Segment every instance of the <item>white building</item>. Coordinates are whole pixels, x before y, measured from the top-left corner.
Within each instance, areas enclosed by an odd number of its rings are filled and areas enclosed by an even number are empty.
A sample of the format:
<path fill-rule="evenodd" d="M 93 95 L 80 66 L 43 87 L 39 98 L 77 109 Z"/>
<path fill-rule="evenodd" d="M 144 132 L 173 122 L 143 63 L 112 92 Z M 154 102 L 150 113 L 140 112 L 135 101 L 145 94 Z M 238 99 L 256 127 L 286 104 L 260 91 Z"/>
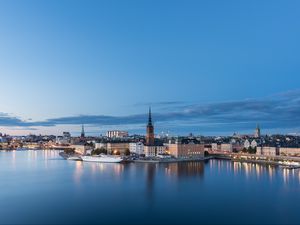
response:
<path fill-rule="evenodd" d="M 258 144 L 257 144 L 256 140 L 253 140 L 251 143 L 251 148 L 256 148 Z"/>
<path fill-rule="evenodd" d="M 221 144 L 221 151 L 224 152 L 232 152 L 233 150 L 233 145 L 231 144 Z"/>
<path fill-rule="evenodd" d="M 56 139 L 56 144 L 62 145 L 66 145 L 70 144 L 70 139 L 60 136 L 57 136 Z"/>
<path fill-rule="evenodd" d="M 63 136 L 57 136 L 56 139 L 56 143 L 60 145 L 66 145 L 70 144 L 71 140 L 71 134 L 68 132 L 63 132 Z"/>
<path fill-rule="evenodd" d="M 139 155 L 140 155 L 144 154 L 144 144 L 141 142 L 138 142 L 134 143 L 129 143 L 129 149 L 131 153 L 135 153 Z"/>
<path fill-rule="evenodd" d="M 249 149 L 251 145 L 249 140 L 246 140 L 244 143 L 244 148 L 248 149 L 248 147 Z"/>
<path fill-rule="evenodd" d="M 146 157 L 155 157 L 160 154 L 161 156 L 161 154 L 165 154 L 166 152 L 166 148 L 168 147 L 164 146 L 144 146 L 144 153 Z"/>
<path fill-rule="evenodd" d="M 121 138 L 126 137 L 128 136 L 128 132 L 127 131 L 113 130 L 111 131 L 107 131 L 106 136 L 110 138 Z"/>
<path fill-rule="evenodd" d="M 90 152 L 91 150 L 91 148 L 87 146 L 83 145 L 71 145 L 70 147 L 74 149 L 76 153 L 83 155 L 84 155 Z"/>
<path fill-rule="evenodd" d="M 99 149 L 103 148 L 107 149 L 107 144 L 105 143 L 95 143 L 95 149 Z"/>
<path fill-rule="evenodd" d="M 221 151 L 221 145 L 220 145 L 216 143 L 212 143 L 211 145 L 212 147 L 212 151 Z"/>
<path fill-rule="evenodd" d="M 70 139 L 71 137 L 71 136 L 70 132 L 63 132 L 63 137 L 66 139 Z"/>

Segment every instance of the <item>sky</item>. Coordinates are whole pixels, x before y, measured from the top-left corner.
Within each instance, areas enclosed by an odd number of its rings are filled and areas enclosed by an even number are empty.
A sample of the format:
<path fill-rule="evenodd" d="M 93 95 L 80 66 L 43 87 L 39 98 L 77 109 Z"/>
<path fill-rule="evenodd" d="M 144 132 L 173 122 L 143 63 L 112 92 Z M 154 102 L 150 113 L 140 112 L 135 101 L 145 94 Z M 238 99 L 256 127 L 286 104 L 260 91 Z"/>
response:
<path fill-rule="evenodd" d="M 81 130 L 81 124 L 85 124 L 87 134 L 98 135 L 110 129 L 128 130 L 130 134 L 137 133 L 144 134 L 148 108 L 152 107 L 153 119 L 157 133 L 166 132 L 173 134 L 226 135 L 234 133 L 252 133 L 259 122 L 263 133 L 300 133 L 300 16 L 299 11 L 300 1 L 295 0 L 223 1 L 219 0 L 201 1 L 152 0 L 104 1 L 39 0 L 31 1 L 1 0 L 0 8 L 0 131 L 11 135 L 42 134 L 60 134 L 66 130 L 77 136 Z"/>

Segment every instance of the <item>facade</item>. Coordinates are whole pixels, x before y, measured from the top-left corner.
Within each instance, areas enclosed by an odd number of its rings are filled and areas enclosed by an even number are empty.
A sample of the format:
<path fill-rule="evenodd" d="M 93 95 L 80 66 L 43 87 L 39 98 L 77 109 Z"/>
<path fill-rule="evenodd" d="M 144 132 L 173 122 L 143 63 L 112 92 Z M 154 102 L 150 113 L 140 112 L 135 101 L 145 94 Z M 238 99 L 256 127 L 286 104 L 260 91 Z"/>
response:
<path fill-rule="evenodd" d="M 247 139 L 244 143 L 244 148 L 249 149 L 251 145 L 250 141 L 248 140 Z"/>
<path fill-rule="evenodd" d="M 253 140 L 251 143 L 251 148 L 256 148 L 258 145 L 259 144 L 255 141 L 257 140 Z"/>
<path fill-rule="evenodd" d="M 71 136 L 70 132 L 63 132 L 63 137 L 66 139 L 70 139 L 71 137 Z"/>
<path fill-rule="evenodd" d="M 115 130 L 110 130 L 112 131 L 107 131 L 106 136 L 110 138 L 123 138 L 128 136 L 128 132 L 127 131 Z"/>
<path fill-rule="evenodd" d="M 232 152 L 233 150 L 233 145 L 231 144 L 221 144 L 221 151 L 224 152 Z"/>
<path fill-rule="evenodd" d="M 57 136 L 56 139 L 56 144 L 63 145 L 67 145 L 71 143 L 71 134 L 68 132 L 63 132 L 63 136 Z"/>
<path fill-rule="evenodd" d="M 184 139 L 180 141 L 177 141 L 173 144 L 168 144 L 167 147 L 167 153 L 177 158 L 197 158 L 204 157 L 204 149 L 205 145 L 204 144 L 200 144 L 199 142 L 195 140 Z"/>
<path fill-rule="evenodd" d="M 107 143 L 107 153 L 110 154 L 124 154 L 126 150 L 130 149 L 129 148 L 129 143 Z"/>
<path fill-rule="evenodd" d="M 70 147 L 74 149 L 76 153 L 83 155 L 84 155 L 86 154 L 89 149 L 90 151 L 90 148 L 84 145 L 71 145 Z"/>
<path fill-rule="evenodd" d="M 107 149 L 107 144 L 105 143 L 95 143 L 95 149 L 99 149 L 103 148 Z"/>
<path fill-rule="evenodd" d="M 220 145 L 216 143 L 212 143 L 211 147 L 212 145 L 212 151 L 221 151 L 221 145 Z"/>
<path fill-rule="evenodd" d="M 56 138 L 56 144 L 61 145 L 66 145 L 70 144 L 70 139 L 65 138 L 60 136 L 59 136 L 57 137 Z"/>
<path fill-rule="evenodd" d="M 258 155 L 273 156 L 279 155 L 279 148 L 275 147 L 257 147 L 256 154 Z"/>
<path fill-rule="evenodd" d="M 165 154 L 166 152 L 167 147 L 165 146 L 146 146 L 148 145 L 144 146 L 144 153 L 146 157 L 155 157 L 159 155 Z"/>
<path fill-rule="evenodd" d="M 300 148 L 293 148 L 281 147 L 279 150 L 279 154 L 283 156 L 300 156 Z"/>
<path fill-rule="evenodd" d="M 141 142 L 136 142 L 132 143 L 129 143 L 129 149 L 131 153 L 135 153 L 139 155 L 145 154 L 144 153 L 144 144 Z"/>
<path fill-rule="evenodd" d="M 146 145 L 149 146 L 154 146 L 155 144 L 154 131 L 154 127 L 152 123 L 151 107 L 150 109 L 149 107 L 149 113 L 148 122 L 146 130 Z"/>

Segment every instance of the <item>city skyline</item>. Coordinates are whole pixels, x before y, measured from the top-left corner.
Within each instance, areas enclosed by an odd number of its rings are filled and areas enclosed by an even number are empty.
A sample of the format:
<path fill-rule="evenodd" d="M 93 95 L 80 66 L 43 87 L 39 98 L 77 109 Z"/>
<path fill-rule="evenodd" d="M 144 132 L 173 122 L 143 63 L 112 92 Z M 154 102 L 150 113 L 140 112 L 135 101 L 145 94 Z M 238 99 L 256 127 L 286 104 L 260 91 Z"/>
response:
<path fill-rule="evenodd" d="M 61 134 L 64 130 L 80 135 L 81 124 L 85 124 L 86 133 L 94 135 L 113 129 L 127 130 L 131 133 L 145 134 L 145 125 L 147 121 L 147 107 L 152 106 L 156 133 L 168 131 L 173 134 L 229 135 L 235 133 L 253 133 L 257 123 L 261 124 L 262 133 L 300 133 L 300 100 L 299 77 L 300 68 L 298 62 L 300 47 L 298 43 L 300 32 L 295 28 L 299 26 L 300 16 L 297 10 L 300 6 L 300 2 L 292 1 L 289 5 L 284 1 L 220 2 L 216 5 L 212 2 L 189 1 L 189 5 L 179 1 L 130 1 L 122 3 L 92 1 L 86 4 L 76 1 L 26 1 L 22 2 L 2 1 L 0 5 L 0 73 L 2 85 L 0 91 L 0 126 L 1 132 L 14 135 L 39 134 Z"/>

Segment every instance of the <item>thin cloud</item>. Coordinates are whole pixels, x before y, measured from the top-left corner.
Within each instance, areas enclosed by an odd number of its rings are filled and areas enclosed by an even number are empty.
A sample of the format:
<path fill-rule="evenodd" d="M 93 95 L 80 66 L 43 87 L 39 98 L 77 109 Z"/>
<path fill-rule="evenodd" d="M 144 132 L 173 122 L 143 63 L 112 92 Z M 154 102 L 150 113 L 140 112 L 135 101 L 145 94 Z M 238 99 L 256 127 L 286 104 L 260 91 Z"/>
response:
<path fill-rule="evenodd" d="M 202 130 L 229 131 L 243 130 L 253 128 L 256 123 L 260 123 L 266 128 L 270 129 L 281 128 L 289 129 L 299 127 L 300 121 L 300 90 L 297 90 L 275 95 L 260 99 L 248 99 L 240 101 L 234 101 L 209 104 L 188 104 L 180 101 L 166 102 L 159 102 L 152 105 L 154 109 L 153 117 L 158 126 L 167 129 L 169 128 L 186 130 L 184 127 Z M 90 115 L 67 116 L 65 117 L 48 119 L 44 121 L 25 121 L 9 115 L 5 113 L 0 113 L 0 126 L 37 127 L 63 125 L 76 125 L 83 124 L 99 126 L 136 125 L 146 124 L 147 119 L 147 113 L 124 116 Z M 164 106 L 164 110 L 158 110 Z"/>

